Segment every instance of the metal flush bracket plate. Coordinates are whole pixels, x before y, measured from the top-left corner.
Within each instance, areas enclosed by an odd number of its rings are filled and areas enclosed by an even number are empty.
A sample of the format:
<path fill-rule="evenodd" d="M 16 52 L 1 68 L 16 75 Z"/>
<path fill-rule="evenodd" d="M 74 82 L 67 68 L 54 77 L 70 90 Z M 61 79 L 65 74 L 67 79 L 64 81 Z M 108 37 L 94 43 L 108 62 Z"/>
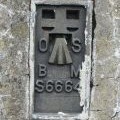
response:
<path fill-rule="evenodd" d="M 60 0 L 62 1 L 54 0 L 31 0 L 31 7 L 30 30 L 30 78 L 30 119 L 35 120 L 42 120 L 47 119 L 49 120 L 66 119 L 70 120 L 71 119 L 85 120 L 88 119 L 89 112 L 90 92 L 91 65 L 92 61 L 91 62 L 92 54 L 92 11 L 93 5 L 92 1 L 84 0 Z"/>

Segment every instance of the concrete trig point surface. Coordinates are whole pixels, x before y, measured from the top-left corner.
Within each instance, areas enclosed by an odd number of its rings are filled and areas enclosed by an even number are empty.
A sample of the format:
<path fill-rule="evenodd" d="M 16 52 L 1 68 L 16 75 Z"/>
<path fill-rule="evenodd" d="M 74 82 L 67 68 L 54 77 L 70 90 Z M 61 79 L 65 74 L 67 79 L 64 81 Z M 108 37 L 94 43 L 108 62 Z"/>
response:
<path fill-rule="evenodd" d="M 90 88 L 91 68 L 92 46 L 92 1 L 84 1 L 78 0 L 72 1 L 70 0 L 66 1 L 48 0 L 50 1 L 44 0 L 43 1 L 37 0 L 33 0 L 31 3 L 32 14 L 34 14 L 34 18 L 31 19 L 30 28 L 31 26 L 30 35 L 30 74 L 31 78 L 30 79 L 31 83 L 30 84 L 31 95 L 30 100 L 30 114 L 31 118 L 36 119 L 88 119 L 89 108 L 90 96 Z M 50 93 L 55 91 L 46 88 L 47 93 L 45 93 L 43 88 L 43 84 L 48 84 L 49 82 L 52 84 L 56 83 L 55 79 L 59 80 L 59 84 L 65 84 L 65 90 L 67 93 Z M 69 93 L 66 87 L 69 82 L 75 86 L 76 86 L 75 80 L 72 81 L 67 81 L 70 79 L 73 79 L 68 77 L 69 76 L 75 78 L 79 83 L 79 87 L 76 94 L 75 92 Z M 57 98 L 60 94 L 64 96 L 64 97 L 59 98 L 57 103 Z M 75 74 L 75 70 L 74 65 L 77 66 L 78 71 Z M 70 70 L 68 69 L 71 65 L 71 72 L 74 72 L 71 76 L 70 74 Z M 42 49 L 42 43 L 43 41 L 46 45 Z M 66 96 L 69 96 L 69 100 L 66 99 Z M 49 43 L 49 51 L 47 47 L 46 47 Z M 38 51 L 38 49 L 38 42 L 40 47 Z M 50 96 L 52 96 L 52 101 L 50 100 Z M 77 98 L 71 97 L 73 96 L 77 96 Z M 51 72 L 50 71 L 54 71 L 54 74 Z M 52 13 L 52 9 L 56 9 L 53 11 Z M 57 65 L 63 65 L 61 66 L 55 66 Z M 48 83 L 44 83 L 45 80 Z M 59 102 L 62 104 L 59 106 Z M 35 48 L 35 53 L 33 52 Z M 45 57 L 45 55 L 48 56 L 49 57 Z M 66 80 L 67 77 L 70 78 Z M 69 104 L 70 100 L 72 102 Z M 46 101 L 49 100 L 49 103 Z M 66 107 L 61 107 L 64 106 L 66 105 Z M 67 83 L 63 83 L 66 81 Z M 71 106 L 73 103 L 73 107 Z M 58 75 L 57 70 L 59 73 Z M 59 8 L 56 7 L 59 6 Z M 55 16 L 54 14 L 55 11 Z M 56 21 L 55 19 L 56 16 Z M 48 23 L 47 21 L 48 18 Z M 40 53 L 40 58 L 39 56 Z M 43 109 L 42 107 L 43 104 Z M 49 69 L 50 66 L 50 70 Z"/>
<path fill-rule="evenodd" d="M 32 119 L 32 115 L 35 117 L 43 117 L 47 119 L 50 116 L 43 116 L 40 114 L 35 115 L 32 109 L 34 105 L 32 102 L 34 96 L 32 96 L 34 91 L 34 75 L 33 66 L 34 59 L 32 55 L 34 55 L 33 42 L 33 38 L 36 34 L 33 34 L 34 25 L 35 21 L 34 16 L 36 12 L 34 2 L 42 3 L 53 2 L 50 4 L 62 4 L 66 1 L 66 4 L 73 4 L 77 5 L 82 3 L 89 6 L 87 0 L 82 2 L 77 0 L 58 0 L 60 1 L 52 0 L 42 0 L 38 1 L 24 0 L 0 0 L 0 120 L 30 120 L 30 116 Z M 91 99 L 88 99 L 90 102 L 90 111 L 86 109 L 89 107 L 84 108 L 85 113 L 89 112 L 89 114 L 83 116 L 89 118 L 89 120 L 120 120 L 120 6 L 120 0 L 94 0 L 94 4 L 93 24 L 93 46 L 92 69 L 92 76 L 91 80 L 93 81 L 91 92 Z M 84 98 L 80 101 L 81 105 L 84 105 L 85 96 L 90 96 L 89 92 L 83 92 L 88 89 L 84 86 L 86 85 L 90 86 L 83 81 L 81 85 L 85 87 L 80 94 Z M 71 120 L 61 111 L 57 114 L 56 118 L 61 116 L 62 120 L 65 118 Z M 71 47 L 68 43 L 67 49 L 71 51 Z M 86 71 L 82 69 L 82 76 L 86 76 L 84 71 Z M 50 52 L 48 57 L 47 62 L 48 63 L 50 56 L 52 52 Z M 73 57 L 70 51 L 70 55 L 73 63 Z M 89 61 L 89 56 L 85 58 Z M 29 74 L 30 67 L 32 72 Z M 72 68 L 73 72 L 77 69 Z M 42 51 L 46 51 L 45 47 Z M 74 120 L 74 116 L 70 117 Z M 33 7 L 30 10 L 30 5 Z M 53 115 L 50 115 L 51 120 Z M 54 34 L 49 37 L 55 36 Z M 68 42 L 67 38 L 65 42 Z M 31 53 L 31 59 L 29 56 Z M 67 63 L 65 61 L 61 63 Z M 46 66 L 42 66 L 43 69 Z M 31 28 L 31 33 L 29 32 Z M 29 60 L 31 61 L 29 65 Z M 42 73 L 43 75 L 47 73 Z M 83 93 L 88 93 L 86 95 Z M 54 113 L 53 117 L 56 115 Z M 87 32 L 84 33 L 87 35 Z M 84 66 L 88 66 L 84 64 Z M 61 52 L 61 46 L 60 49 Z M 89 52 L 89 46 L 88 49 Z M 87 67 L 82 67 L 83 68 Z"/>

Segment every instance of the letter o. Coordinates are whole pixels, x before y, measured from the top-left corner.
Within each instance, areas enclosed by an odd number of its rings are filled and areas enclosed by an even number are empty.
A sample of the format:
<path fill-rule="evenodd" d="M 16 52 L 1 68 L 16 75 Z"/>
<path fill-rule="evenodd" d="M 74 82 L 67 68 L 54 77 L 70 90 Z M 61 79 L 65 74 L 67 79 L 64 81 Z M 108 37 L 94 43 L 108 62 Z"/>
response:
<path fill-rule="evenodd" d="M 48 42 L 45 38 L 41 38 L 43 39 L 40 39 L 39 44 L 39 48 L 40 52 L 46 52 L 48 48 Z"/>

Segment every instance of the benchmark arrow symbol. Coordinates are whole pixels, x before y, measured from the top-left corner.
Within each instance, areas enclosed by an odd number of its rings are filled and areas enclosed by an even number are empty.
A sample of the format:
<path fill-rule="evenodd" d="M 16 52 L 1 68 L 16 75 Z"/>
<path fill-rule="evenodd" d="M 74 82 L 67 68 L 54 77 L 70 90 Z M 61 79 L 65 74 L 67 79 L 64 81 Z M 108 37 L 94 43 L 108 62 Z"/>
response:
<path fill-rule="evenodd" d="M 52 53 L 50 57 L 49 62 L 51 64 L 55 64 L 62 65 L 71 64 L 72 62 L 72 60 L 70 54 L 68 50 L 67 43 L 65 38 L 56 38 L 55 45 L 54 45 Z"/>

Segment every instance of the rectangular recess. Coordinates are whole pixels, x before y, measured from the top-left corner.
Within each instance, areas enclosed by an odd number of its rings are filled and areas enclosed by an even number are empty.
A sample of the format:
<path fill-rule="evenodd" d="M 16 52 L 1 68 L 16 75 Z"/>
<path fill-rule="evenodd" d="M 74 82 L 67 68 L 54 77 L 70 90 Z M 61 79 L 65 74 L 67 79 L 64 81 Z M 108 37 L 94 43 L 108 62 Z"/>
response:
<path fill-rule="evenodd" d="M 67 19 L 79 19 L 79 15 L 80 11 L 78 10 L 66 10 L 66 13 Z"/>
<path fill-rule="evenodd" d="M 43 9 L 42 12 L 42 18 L 47 19 L 55 19 L 55 14 L 54 9 Z"/>
<path fill-rule="evenodd" d="M 91 54 L 92 56 L 91 50 L 91 44 L 92 38 L 91 36 L 92 32 L 91 30 L 92 26 L 91 22 L 92 14 L 92 3 L 91 1 L 87 2 L 84 1 L 78 2 L 78 4 L 75 0 L 75 4 L 77 3 L 77 5 L 84 5 L 87 9 L 87 15 L 86 26 L 86 30 L 88 34 L 85 34 L 85 44 L 87 48 L 90 48 L 90 49 L 86 51 L 85 60 L 82 66 L 81 75 L 80 80 L 81 78 L 81 87 L 82 87 L 80 96 L 81 96 L 80 106 L 81 105 L 83 105 L 83 109 L 82 113 L 77 113 L 79 114 L 73 113 L 74 114 L 65 113 L 61 113 L 61 111 L 57 113 L 35 113 L 34 110 L 34 81 L 34 72 L 35 72 L 33 68 L 35 67 L 34 64 L 34 53 L 35 47 L 34 43 L 35 37 L 35 17 L 34 15 L 34 19 L 31 19 L 30 36 L 30 113 L 30 119 L 38 120 L 42 120 L 46 119 L 51 120 L 51 119 L 55 120 L 57 119 L 61 119 L 61 117 L 65 118 L 66 119 L 84 119 L 84 120 L 88 119 L 89 102 L 90 88 L 90 76 L 91 70 L 90 72 L 91 64 Z M 35 13 L 36 11 L 36 5 L 45 4 L 50 4 L 50 1 L 44 3 L 44 2 L 45 1 L 41 2 L 38 0 L 33 0 L 31 4 L 32 12 Z M 59 3 L 58 3 L 54 1 L 53 3 L 51 0 L 51 4 L 60 6 Z M 69 2 L 64 2 L 66 1 L 62 2 L 65 5 L 71 5 L 71 3 Z M 74 3 L 73 1 L 72 5 Z M 88 70 L 89 68 L 89 72 Z M 85 67 L 86 66 L 88 67 Z"/>
<path fill-rule="evenodd" d="M 77 89 L 76 91 L 75 89 L 78 85 L 80 81 L 79 75 L 79 66 L 82 66 L 82 62 L 84 61 L 85 50 L 84 46 L 85 42 L 85 38 L 84 34 L 81 34 L 85 31 L 86 19 L 86 9 L 80 6 L 50 6 L 52 5 L 46 6 L 42 6 L 38 5 L 36 10 L 37 12 L 36 18 L 35 37 L 35 92 L 34 101 L 35 105 L 34 109 L 35 113 L 57 113 L 60 111 L 66 113 L 77 113 L 75 114 L 82 112 L 83 108 L 83 107 L 79 105 L 80 97 Z M 67 30 L 67 25 L 68 27 L 72 24 L 66 19 L 66 9 L 72 8 L 71 9 L 76 12 L 74 9 L 78 8 L 79 10 L 77 12 L 81 10 L 82 20 L 83 18 L 82 22 L 78 21 L 81 25 L 81 27 L 78 23 L 77 25 L 79 29 L 76 33 L 68 30 L 67 34 L 64 30 Z M 43 26 L 42 22 L 39 22 L 43 19 L 40 16 L 41 11 L 46 10 L 46 8 L 53 9 L 55 10 L 56 17 L 53 21 L 54 29 L 53 29 L 49 31 L 43 30 Z M 77 49 L 79 50 L 80 49 L 74 46 L 81 40 L 74 42 L 76 43 L 72 43 L 72 39 L 73 39 L 77 38 L 81 38 L 82 45 L 81 52 L 77 52 L 73 49 Z M 46 20 L 45 25 L 47 28 L 48 23 L 52 20 L 47 19 L 49 20 Z M 75 23 L 73 19 L 72 25 L 76 25 L 76 21 Z M 80 47 L 79 43 L 77 47 Z M 74 19 L 73 15 L 72 16 Z M 42 33 L 44 34 L 39 34 Z M 46 42 L 46 47 L 45 45 Z M 77 68 L 77 73 L 76 71 Z"/>

